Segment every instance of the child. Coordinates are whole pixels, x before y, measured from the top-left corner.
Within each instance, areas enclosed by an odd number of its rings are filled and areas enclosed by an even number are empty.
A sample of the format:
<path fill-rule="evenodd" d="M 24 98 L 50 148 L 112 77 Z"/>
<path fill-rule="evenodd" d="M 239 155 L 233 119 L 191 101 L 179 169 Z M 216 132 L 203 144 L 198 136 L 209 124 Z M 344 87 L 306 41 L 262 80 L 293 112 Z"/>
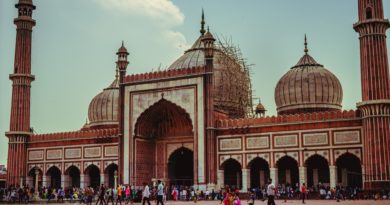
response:
<path fill-rule="evenodd" d="M 241 205 L 241 202 L 239 198 L 237 192 L 234 197 L 233 205 Z"/>
<path fill-rule="evenodd" d="M 248 204 L 250 205 L 254 205 L 255 197 L 253 193 L 251 193 L 251 195 L 248 201 Z"/>

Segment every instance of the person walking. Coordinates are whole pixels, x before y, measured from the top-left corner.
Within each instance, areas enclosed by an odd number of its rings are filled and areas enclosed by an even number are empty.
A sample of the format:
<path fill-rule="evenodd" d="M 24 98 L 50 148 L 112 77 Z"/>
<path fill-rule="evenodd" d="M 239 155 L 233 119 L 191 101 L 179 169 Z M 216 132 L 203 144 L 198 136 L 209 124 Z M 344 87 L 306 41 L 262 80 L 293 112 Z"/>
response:
<path fill-rule="evenodd" d="M 147 201 L 148 205 L 151 205 L 150 200 L 149 198 L 151 193 L 150 192 L 149 187 L 146 182 L 145 184 L 144 182 L 144 189 L 142 195 L 143 193 L 142 205 L 145 205 L 145 201 Z"/>
<path fill-rule="evenodd" d="M 108 188 L 106 192 L 107 198 L 106 204 L 108 205 L 111 200 L 112 205 L 114 205 L 114 201 L 113 190 L 116 188 L 110 188 L 112 187 Z"/>
<path fill-rule="evenodd" d="M 306 196 L 307 188 L 305 185 L 305 184 L 304 182 L 301 186 L 301 190 L 300 188 L 301 193 L 302 203 L 305 204 L 305 200 Z"/>
<path fill-rule="evenodd" d="M 118 201 L 120 205 L 122 204 L 122 201 L 124 196 L 122 191 L 124 190 L 121 189 L 121 185 L 118 185 L 116 189 L 117 191 L 117 196 L 116 205 L 118 204 Z M 126 203 L 127 205 L 127 202 Z"/>
<path fill-rule="evenodd" d="M 157 205 L 159 205 L 159 203 L 160 201 L 162 205 L 164 205 L 163 199 L 164 191 L 164 187 L 161 181 L 162 180 L 158 180 L 157 195 Z"/>
<path fill-rule="evenodd" d="M 106 205 L 105 196 L 105 189 L 104 184 L 101 184 L 99 192 L 99 196 L 97 201 L 95 205 L 97 205 L 99 202 L 99 205 Z"/>
<path fill-rule="evenodd" d="M 127 205 L 131 200 L 131 190 L 130 185 L 127 185 L 125 189 L 124 199 L 126 202 Z"/>
<path fill-rule="evenodd" d="M 270 177 L 269 181 L 269 185 L 268 183 L 267 190 L 268 200 L 267 205 L 275 205 L 274 196 L 275 198 L 275 186 L 272 182 L 272 180 Z"/>

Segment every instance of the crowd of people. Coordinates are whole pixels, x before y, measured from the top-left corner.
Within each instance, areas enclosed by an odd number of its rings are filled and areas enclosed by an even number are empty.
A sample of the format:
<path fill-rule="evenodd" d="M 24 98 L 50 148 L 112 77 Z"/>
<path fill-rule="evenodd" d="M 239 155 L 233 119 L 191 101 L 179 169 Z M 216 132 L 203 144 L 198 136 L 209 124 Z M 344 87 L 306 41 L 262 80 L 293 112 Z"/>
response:
<path fill-rule="evenodd" d="M 246 199 L 249 204 L 254 204 L 255 200 L 268 200 L 268 204 L 275 204 L 274 199 L 285 200 L 283 201 L 300 199 L 305 204 L 305 199 L 340 200 L 354 200 L 363 199 L 386 200 L 390 200 L 390 193 L 384 190 L 380 191 L 364 191 L 357 187 L 349 187 L 337 186 L 334 188 L 320 184 L 310 187 L 306 187 L 304 183 L 302 185 L 296 184 L 292 185 L 288 184 L 280 184 L 276 187 L 270 178 L 267 184 L 261 187 L 251 188 L 245 193 L 240 193 L 240 189 L 233 186 L 231 187 L 227 186 L 218 190 L 200 190 L 192 186 L 172 185 L 166 187 L 159 179 L 156 186 L 151 186 L 145 182 L 142 187 L 135 188 L 130 186 L 119 185 L 116 187 L 109 187 L 103 184 L 97 187 L 75 188 L 61 188 L 41 187 L 36 191 L 31 187 L 27 186 L 21 187 L 10 187 L 6 189 L 0 189 L 0 201 L 5 201 L 13 203 L 28 203 L 32 201 L 38 200 L 50 202 L 62 202 L 66 201 L 90 204 L 94 203 L 102 205 L 113 204 L 131 203 L 135 201 L 150 205 L 150 200 L 156 200 L 157 204 L 164 204 L 167 200 L 192 201 L 196 202 L 200 200 L 218 200 L 225 205 L 241 205 L 240 197 Z"/>
<path fill-rule="evenodd" d="M 365 200 L 369 199 L 378 200 L 386 200 L 390 199 L 390 192 L 385 190 L 377 191 L 364 191 L 358 187 L 342 186 L 337 186 L 333 188 L 326 186 L 321 183 L 315 186 L 308 187 L 304 184 L 300 185 L 298 183 L 293 185 L 289 184 L 280 184 L 275 187 L 275 198 L 283 200 L 296 200 L 305 198 L 306 199 L 338 200 Z M 252 188 L 247 190 L 254 195 L 255 199 L 264 200 L 267 196 L 267 185 L 260 187 Z"/>
<path fill-rule="evenodd" d="M 85 203 L 90 205 L 93 201 L 97 201 L 103 197 L 106 200 L 117 203 L 121 204 L 121 202 L 130 202 L 131 200 L 136 198 L 137 190 L 131 190 L 130 186 L 119 186 L 115 188 L 109 188 L 102 184 L 100 187 L 93 187 L 89 186 L 85 188 L 76 188 L 76 187 L 65 189 L 61 187 L 57 188 L 46 187 L 38 188 L 38 192 L 35 192 L 34 188 L 27 186 L 23 187 L 17 186 L 10 186 L 9 188 L 0 190 L 0 201 L 5 201 L 13 203 L 27 203 L 38 200 L 50 202 L 56 202 L 60 203 L 65 201 Z"/>

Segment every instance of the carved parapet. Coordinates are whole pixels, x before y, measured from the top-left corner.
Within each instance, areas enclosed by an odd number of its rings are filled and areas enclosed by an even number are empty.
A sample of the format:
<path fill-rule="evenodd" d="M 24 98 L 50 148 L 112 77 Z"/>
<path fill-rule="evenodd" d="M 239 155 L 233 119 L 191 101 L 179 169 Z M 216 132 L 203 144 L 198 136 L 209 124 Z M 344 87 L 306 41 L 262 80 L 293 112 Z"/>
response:
<path fill-rule="evenodd" d="M 41 142 L 55 140 L 68 140 L 80 138 L 92 138 L 108 136 L 117 136 L 118 134 L 118 129 L 116 128 L 110 128 L 108 129 L 95 129 L 83 131 L 64 132 L 56 133 L 42 134 L 32 135 L 30 139 L 30 142 Z"/>
<path fill-rule="evenodd" d="M 164 70 L 151 72 L 138 74 L 129 75 L 125 77 L 125 79 L 124 83 L 132 83 L 136 82 L 154 80 L 167 78 L 171 78 L 184 76 L 188 75 L 203 74 L 205 73 L 205 69 L 202 65 L 201 67 L 192 67 L 185 69 L 178 69 Z"/>
<path fill-rule="evenodd" d="M 352 110 L 346 111 L 347 110 L 343 111 L 322 112 L 308 113 L 304 113 L 291 115 L 287 115 L 269 116 L 257 118 L 235 119 L 229 119 L 217 120 L 216 124 L 218 128 L 243 128 L 243 127 L 247 128 L 251 126 L 267 125 L 274 124 L 279 124 L 286 123 L 286 124 L 307 122 L 330 121 L 342 120 L 351 119 L 356 119 L 360 118 L 360 110 Z"/>

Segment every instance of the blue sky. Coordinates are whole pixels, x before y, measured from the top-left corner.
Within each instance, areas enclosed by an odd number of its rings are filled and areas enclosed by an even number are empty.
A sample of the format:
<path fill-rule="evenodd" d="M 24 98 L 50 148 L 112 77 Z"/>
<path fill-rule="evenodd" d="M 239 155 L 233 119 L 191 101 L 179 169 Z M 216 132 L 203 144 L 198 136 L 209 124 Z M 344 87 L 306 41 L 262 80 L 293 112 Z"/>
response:
<path fill-rule="evenodd" d="M 254 65 L 252 69 L 252 80 L 255 96 L 261 98 L 270 115 L 275 115 L 274 89 L 279 78 L 298 62 L 303 53 L 303 35 L 308 35 L 310 53 L 316 60 L 334 73 L 340 80 L 344 90 L 343 109 L 356 109 L 356 103 L 361 99 L 360 86 L 358 34 L 352 29 L 352 24 L 357 21 L 357 0 L 247 0 L 243 1 L 231 0 L 172 0 L 34 0 L 37 10 L 33 11 L 37 24 L 33 31 L 32 71 L 37 80 L 32 84 L 31 123 L 37 133 L 79 130 L 86 120 L 89 101 L 113 80 L 115 71 L 115 53 L 123 39 L 130 53 L 129 73 L 137 73 L 155 70 L 160 66 L 167 67 L 189 47 L 199 35 L 199 27 L 201 8 L 205 9 L 206 21 L 213 33 L 232 38 L 233 42 L 240 47 L 248 62 Z M 7 76 L 12 72 L 16 29 L 12 20 L 16 16 L 15 1 L 0 1 L 0 91 L 1 95 L 0 112 L 0 134 L 8 131 L 11 96 L 11 82 Z M 0 137 L 0 164 L 6 163 L 7 137 Z M 384 1 L 385 16 L 389 18 L 390 8 L 390 1 Z"/>

